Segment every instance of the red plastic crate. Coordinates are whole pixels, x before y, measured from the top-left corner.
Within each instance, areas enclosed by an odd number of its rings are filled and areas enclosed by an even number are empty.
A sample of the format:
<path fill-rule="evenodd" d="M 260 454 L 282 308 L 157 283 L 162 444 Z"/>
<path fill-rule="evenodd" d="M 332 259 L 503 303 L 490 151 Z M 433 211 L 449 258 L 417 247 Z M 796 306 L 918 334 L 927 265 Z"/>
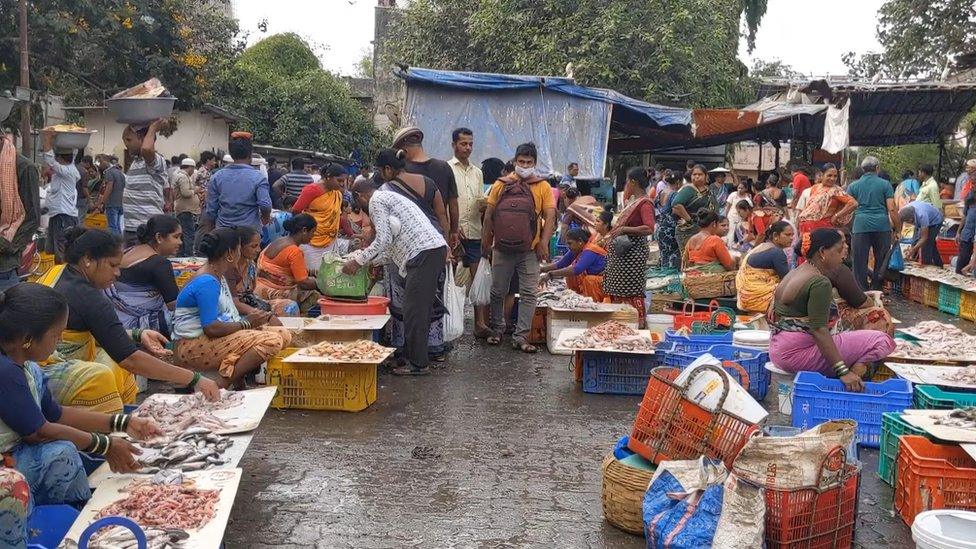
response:
<path fill-rule="evenodd" d="M 958 244 L 954 239 L 938 237 L 936 240 L 937 249 L 942 259 L 943 263 L 947 265 L 951 263 L 951 258 L 959 254 Z"/>
<path fill-rule="evenodd" d="M 937 444 L 924 437 L 908 435 L 902 435 L 899 442 L 898 465 L 894 498 L 894 507 L 906 524 L 911 526 L 916 516 L 921 512 L 938 509 L 956 509 L 976 511 L 976 462 L 958 445 Z"/>
<path fill-rule="evenodd" d="M 791 490 L 765 489 L 766 513 L 765 526 L 766 549 L 783 549 L 801 547 L 808 549 L 845 549 L 851 547 L 856 517 L 855 513 L 860 475 L 860 463 L 846 463 L 842 457 L 835 461 L 836 470 L 843 466 L 844 471 L 833 485 L 825 488 L 811 488 Z"/>
<path fill-rule="evenodd" d="M 722 410 L 720 404 L 714 412 L 684 398 L 683 388 L 673 383 L 681 372 L 679 368 L 659 367 L 652 370 L 627 446 L 636 453 L 656 464 L 666 460 L 695 459 L 701 455 L 720 460 L 730 467 L 749 437 L 758 430 L 757 426 Z M 699 366 L 721 372 L 715 366 Z"/>

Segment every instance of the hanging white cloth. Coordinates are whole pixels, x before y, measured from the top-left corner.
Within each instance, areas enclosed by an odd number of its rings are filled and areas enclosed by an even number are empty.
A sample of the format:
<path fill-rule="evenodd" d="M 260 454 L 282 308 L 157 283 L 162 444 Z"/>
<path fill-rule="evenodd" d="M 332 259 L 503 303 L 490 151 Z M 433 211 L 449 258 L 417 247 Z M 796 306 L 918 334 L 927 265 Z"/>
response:
<path fill-rule="evenodd" d="M 837 107 L 832 104 L 828 106 L 825 117 L 825 123 L 823 143 L 821 148 L 831 154 L 836 154 L 849 146 L 849 113 L 850 101 L 848 98 L 842 107 Z"/>

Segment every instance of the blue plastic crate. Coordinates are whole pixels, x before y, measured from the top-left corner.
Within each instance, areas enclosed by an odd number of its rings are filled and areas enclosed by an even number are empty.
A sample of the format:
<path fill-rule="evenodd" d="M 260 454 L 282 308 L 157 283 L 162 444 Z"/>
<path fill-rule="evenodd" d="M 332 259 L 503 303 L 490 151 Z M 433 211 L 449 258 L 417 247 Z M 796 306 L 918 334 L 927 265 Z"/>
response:
<path fill-rule="evenodd" d="M 79 511 L 69 505 L 36 505 L 28 519 L 28 544 L 51 549 L 57 548 L 79 515 Z"/>
<path fill-rule="evenodd" d="M 887 412 L 900 412 L 913 406 L 913 385 L 907 380 L 895 378 L 880 382 L 864 382 L 865 390 L 860 393 L 847 391 L 839 379 L 827 378 L 821 374 L 813 372 L 800 372 L 796 377 L 794 384 L 792 418 L 792 426 L 808 429 L 827 421 L 841 419 L 853 419 L 858 423 L 857 432 L 858 445 L 876 448 L 880 446 L 882 431 L 882 413 Z"/>
<path fill-rule="evenodd" d="M 763 400 L 767 393 L 771 375 L 764 365 L 769 361 L 768 353 L 754 349 L 724 344 L 721 345 L 713 345 L 703 350 L 687 351 L 674 350 L 670 348 L 662 354 L 661 361 L 666 366 L 685 368 L 704 354 L 708 353 L 720 360 L 736 362 L 745 370 L 749 377 L 749 385 L 748 390 L 751 395 L 759 400 Z"/>
<path fill-rule="evenodd" d="M 589 393 L 635 395 L 644 395 L 652 369 L 660 365 L 655 355 L 613 352 L 604 351 L 579 351 L 582 365 L 582 385 L 583 391 Z"/>
<path fill-rule="evenodd" d="M 731 344 L 733 340 L 733 331 L 714 334 L 701 334 L 683 335 L 677 334 L 672 328 L 665 331 L 664 343 L 675 343 L 684 350 L 694 351 L 701 350 L 705 350 L 714 345 L 727 344 Z"/>

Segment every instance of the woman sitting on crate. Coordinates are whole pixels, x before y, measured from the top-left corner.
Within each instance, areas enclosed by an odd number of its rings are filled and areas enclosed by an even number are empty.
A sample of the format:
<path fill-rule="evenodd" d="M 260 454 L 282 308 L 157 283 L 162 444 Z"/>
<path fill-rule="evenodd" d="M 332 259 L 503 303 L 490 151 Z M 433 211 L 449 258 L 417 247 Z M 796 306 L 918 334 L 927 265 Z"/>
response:
<path fill-rule="evenodd" d="M 235 229 L 239 235 L 241 253 L 238 262 L 224 274 L 233 293 L 237 310 L 245 316 L 254 311 L 270 311 L 273 316 L 269 321 L 269 325 L 280 327 L 281 323 L 278 317 L 292 317 L 300 315 L 299 305 L 294 301 L 286 298 L 266 299 L 256 296 L 257 260 L 261 251 L 261 236 L 254 227 L 242 226 Z"/>
<path fill-rule="evenodd" d="M 881 292 L 877 291 L 864 292 L 858 285 L 849 264 L 850 234 L 842 229 L 838 229 L 838 233 L 844 238 L 844 259 L 841 265 L 826 274 L 831 281 L 837 298 L 835 303 L 842 331 L 857 330 L 875 330 L 887 333 L 890 336 L 894 337 L 894 325 L 891 315 L 885 308 L 881 300 Z M 801 245 L 801 254 L 805 250 Z"/>
<path fill-rule="evenodd" d="M 27 482 L 18 485 L 20 500 L 0 499 L 0 547 L 23 547 L 27 524 L 11 522 L 25 504 L 24 515 L 29 514 L 28 494 L 36 505 L 68 504 L 77 506 L 86 503 L 91 494 L 79 451 L 91 452 L 105 456 L 113 472 L 129 473 L 141 468 L 134 455 L 137 451 L 128 440 L 108 433 L 126 433 L 134 439 L 145 439 L 163 434 L 154 421 L 125 414 L 110 415 L 58 404 L 42 368 L 37 364 L 52 354 L 69 318 L 68 302 L 53 289 L 35 283 L 23 283 L 0 293 L 0 385 L 3 397 L 0 401 L 0 450 L 5 464 L 23 475 L 0 474 L 0 494 L 8 483 L 21 479 Z"/>
<path fill-rule="evenodd" d="M 182 243 L 182 229 L 178 220 L 170 215 L 157 215 L 150 218 L 146 224 L 139 226 L 137 234 L 140 243 L 123 252 L 120 274 L 114 283 L 105 291 L 115 308 L 119 319 L 125 329 L 148 329 L 162 333 L 166 338 L 170 336 L 169 318 L 179 291 L 173 272 L 173 266 L 167 258 L 177 253 Z"/>
<path fill-rule="evenodd" d="M 541 270 L 543 274 L 539 284 L 546 284 L 550 278 L 565 277 L 568 288 L 578 293 L 589 297 L 598 303 L 602 302 L 604 296 L 602 290 L 603 274 L 606 264 L 607 250 L 595 243 L 596 238 L 582 228 L 569 229 L 566 240 L 569 251 L 558 262 L 542 266 Z"/>
<path fill-rule="evenodd" d="M 156 358 L 172 354 L 164 348 L 168 341 L 160 332 L 144 329 L 124 330 L 112 304 L 104 292 L 115 281 L 123 256 L 120 238 L 106 231 L 76 227 L 65 233 L 67 264 L 54 267 L 41 277 L 40 283 L 53 288 L 67 300 L 69 310 L 66 329 L 62 333 L 56 352 L 44 367 L 55 397 L 61 405 L 85 407 L 99 412 L 120 413 L 124 404 L 134 404 L 137 392 L 134 374 L 199 390 L 212 400 L 219 399 L 219 389 L 213 381 Z"/>
<path fill-rule="evenodd" d="M 257 275 L 255 294 L 260 298 L 266 300 L 286 299 L 297 304 L 302 313 L 307 313 L 318 301 L 322 297 L 317 290 L 316 279 L 309 275 L 301 246 L 309 242 L 315 230 L 316 220 L 308 214 L 300 214 L 284 222 L 284 227 L 288 234 L 272 242 L 260 255 L 257 262 Z"/>
<path fill-rule="evenodd" d="M 784 250 L 791 245 L 794 235 L 793 227 L 787 221 L 778 221 L 767 229 L 764 243 L 753 249 L 745 255 L 736 277 L 737 306 L 742 312 L 764 313 L 768 310 L 777 285 L 790 272 L 788 260 Z"/>
<path fill-rule="evenodd" d="M 887 357 L 895 348 L 894 341 L 888 334 L 874 330 L 859 330 L 836 333 L 837 325 L 831 322 L 831 306 L 833 302 L 833 284 L 827 274 L 841 266 L 845 255 L 846 242 L 836 229 L 816 229 L 811 233 L 805 263 L 789 273 L 776 288 L 773 305 L 769 313 L 769 321 L 771 328 L 770 359 L 778 367 L 789 372 L 816 371 L 828 376 L 839 377 L 850 391 L 863 391 L 862 378 L 869 373 L 869 366 Z"/>
<path fill-rule="evenodd" d="M 694 235 L 688 240 L 685 251 L 685 272 L 695 271 L 700 274 L 714 274 L 737 270 L 737 262 L 730 253 L 721 235 L 719 215 L 713 211 L 704 211 L 699 214 L 696 221 L 700 229 L 698 234 Z"/>
<path fill-rule="evenodd" d="M 266 326 L 273 317 L 272 313 L 253 309 L 243 317 L 238 310 L 226 279 L 227 272 L 236 268 L 241 256 L 240 236 L 237 230 L 230 228 L 219 228 L 203 237 L 200 249 L 208 261 L 185 286 L 178 296 L 174 321 L 175 356 L 181 363 L 195 370 L 216 370 L 221 376 L 220 387 L 243 387 L 245 377 L 290 344 L 292 334 L 280 326 Z"/>

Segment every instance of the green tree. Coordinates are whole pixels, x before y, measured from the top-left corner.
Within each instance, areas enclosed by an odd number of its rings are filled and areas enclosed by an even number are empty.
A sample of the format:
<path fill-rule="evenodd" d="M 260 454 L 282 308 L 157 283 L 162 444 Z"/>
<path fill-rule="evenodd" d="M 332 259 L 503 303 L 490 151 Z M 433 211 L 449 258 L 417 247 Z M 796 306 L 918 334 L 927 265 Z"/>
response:
<path fill-rule="evenodd" d="M 369 48 L 364 50 L 362 56 L 355 66 L 355 71 L 354 76 L 360 78 L 374 78 L 373 49 Z"/>
<path fill-rule="evenodd" d="M 747 70 L 736 58 L 743 12 L 751 35 L 765 10 L 764 0 L 548 0 L 486 0 L 474 3 L 463 0 L 413 0 L 391 30 L 387 62 L 443 69 L 526 74 L 562 75 L 571 63 L 573 75 L 580 84 L 611 88 L 631 96 L 657 102 L 697 106 L 717 106 L 739 104 L 749 100 Z"/>
<path fill-rule="evenodd" d="M 751 77 L 760 79 L 765 78 L 772 78 L 795 79 L 803 77 L 803 74 L 793 69 L 793 67 L 779 59 L 767 60 L 758 59 L 754 61 L 753 66 L 749 73 Z"/>
<path fill-rule="evenodd" d="M 368 114 L 359 102 L 351 96 L 348 86 L 338 77 L 321 68 L 319 61 L 307 43 L 296 34 L 279 34 L 270 36 L 245 50 L 219 77 L 218 92 L 221 103 L 247 116 L 244 125 L 254 133 L 257 142 L 287 147 L 317 150 L 345 156 L 358 148 L 368 159 L 379 145 L 379 137 Z"/>
<path fill-rule="evenodd" d="M 869 78 L 877 74 L 890 78 L 939 78 L 956 56 L 976 51 L 976 4 L 971 0 L 887 0 L 878 11 L 877 36 L 883 51 L 859 55 L 848 53 L 843 59 L 853 77 Z"/>
<path fill-rule="evenodd" d="M 235 37 L 238 30 L 236 21 L 228 17 L 211 3 L 194 0 L 156 0 L 151 2 L 128 0 L 46 0 L 28 3 L 29 44 L 32 88 L 65 96 L 70 103 L 95 103 L 115 92 L 156 76 L 179 98 L 181 107 L 194 106 L 208 100 L 213 77 L 226 61 L 231 60 L 242 47 Z M 15 3 L 6 1 L 0 15 L 0 88 L 9 88 L 19 82 L 19 62 L 17 9 L 7 9 Z"/>

